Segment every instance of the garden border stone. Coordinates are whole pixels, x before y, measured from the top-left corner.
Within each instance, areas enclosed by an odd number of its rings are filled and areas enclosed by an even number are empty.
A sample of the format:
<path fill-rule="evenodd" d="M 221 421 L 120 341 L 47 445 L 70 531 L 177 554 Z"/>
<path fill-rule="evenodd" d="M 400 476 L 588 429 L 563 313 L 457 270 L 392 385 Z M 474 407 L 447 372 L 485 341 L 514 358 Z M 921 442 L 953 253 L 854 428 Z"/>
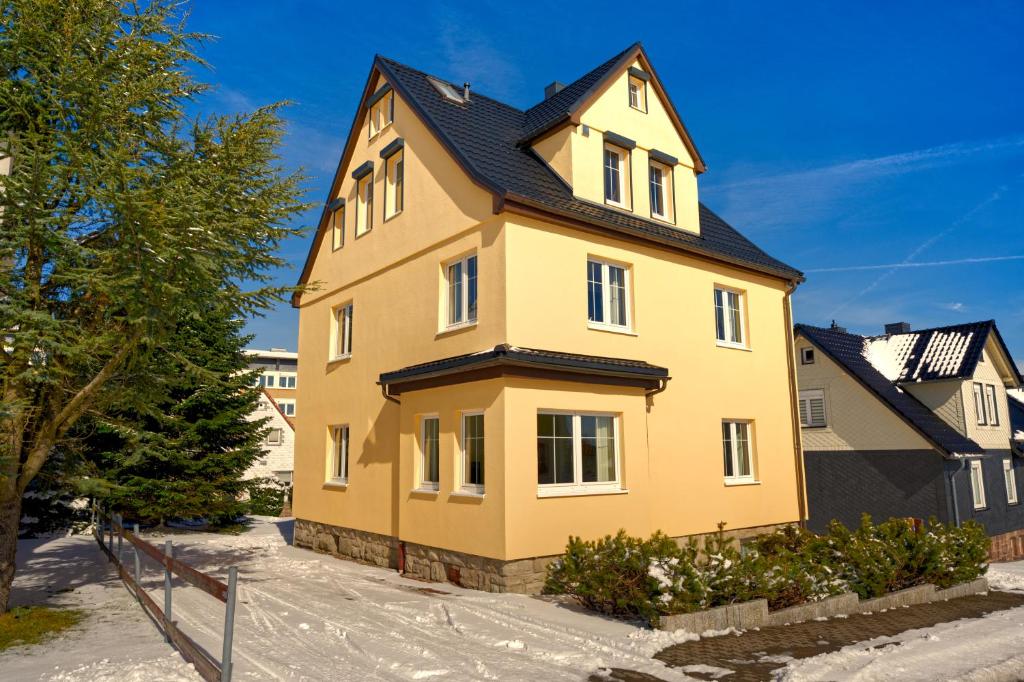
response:
<path fill-rule="evenodd" d="M 700 634 L 708 631 L 723 630 L 728 628 L 747 629 L 799 623 L 811 620 L 862 613 L 869 613 L 936 601 L 942 601 L 989 592 L 988 580 L 983 577 L 970 582 L 952 586 L 946 589 L 939 589 L 933 584 L 924 584 L 887 594 L 877 598 L 862 600 L 854 593 L 846 593 L 772 612 L 768 611 L 766 600 L 761 599 L 689 613 L 661 616 L 655 625 L 659 630 L 684 630 Z"/>

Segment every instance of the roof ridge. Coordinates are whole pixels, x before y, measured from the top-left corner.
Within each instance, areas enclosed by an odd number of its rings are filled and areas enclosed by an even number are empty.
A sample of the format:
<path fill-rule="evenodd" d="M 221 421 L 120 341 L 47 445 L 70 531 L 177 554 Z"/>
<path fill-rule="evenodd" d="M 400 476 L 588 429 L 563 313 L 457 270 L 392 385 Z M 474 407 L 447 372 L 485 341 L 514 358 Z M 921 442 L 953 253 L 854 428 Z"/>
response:
<path fill-rule="evenodd" d="M 996 323 L 994 319 L 970 322 L 952 325 L 938 326 L 919 329 L 913 329 L 909 332 L 902 332 L 898 334 L 888 334 L 868 335 L 864 338 L 882 338 L 887 337 L 909 335 L 951 330 L 973 327 L 993 326 Z"/>
<path fill-rule="evenodd" d="M 380 54 L 376 54 L 375 58 L 403 68 L 428 78 L 436 80 L 451 86 L 457 90 L 462 87 L 455 82 L 434 74 L 432 74 L 389 57 Z M 479 97 L 490 101 L 496 104 L 524 115 L 525 111 L 508 103 L 482 93 L 475 91 L 471 92 L 472 97 Z"/>

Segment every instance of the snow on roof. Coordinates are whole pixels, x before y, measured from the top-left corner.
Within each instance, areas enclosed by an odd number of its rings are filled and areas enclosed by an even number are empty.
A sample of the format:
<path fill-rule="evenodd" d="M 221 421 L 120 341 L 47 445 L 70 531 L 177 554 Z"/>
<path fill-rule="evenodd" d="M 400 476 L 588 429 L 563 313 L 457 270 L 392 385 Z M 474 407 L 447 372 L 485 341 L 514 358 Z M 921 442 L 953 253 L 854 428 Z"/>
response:
<path fill-rule="evenodd" d="M 298 359 L 298 352 L 289 352 L 282 349 L 274 349 L 267 350 L 255 349 L 245 349 L 243 352 L 248 356 L 272 359 Z"/>
<path fill-rule="evenodd" d="M 991 328 L 991 322 L 982 322 L 872 337 L 865 337 L 863 355 L 874 367 L 888 379 L 895 382 L 916 382 L 959 378 L 964 379 L 972 376 Z"/>

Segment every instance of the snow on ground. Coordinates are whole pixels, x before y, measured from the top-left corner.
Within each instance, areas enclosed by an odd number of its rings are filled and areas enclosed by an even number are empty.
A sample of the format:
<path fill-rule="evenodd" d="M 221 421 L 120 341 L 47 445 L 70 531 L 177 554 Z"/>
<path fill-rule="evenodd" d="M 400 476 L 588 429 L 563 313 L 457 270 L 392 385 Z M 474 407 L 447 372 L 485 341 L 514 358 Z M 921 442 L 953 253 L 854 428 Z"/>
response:
<path fill-rule="evenodd" d="M 654 631 L 591 615 L 571 606 L 519 595 L 498 595 L 406 579 L 393 572 L 290 547 L 291 521 L 259 518 L 250 531 L 238 537 L 198 533 L 172 535 L 176 556 L 221 578 L 232 563 L 239 566 L 239 599 L 235 636 L 235 680 L 581 680 L 604 668 L 617 667 L 648 673 L 664 680 L 689 679 L 684 672 L 708 675 L 719 671 L 668 668 L 650 657 L 660 649 L 697 635 Z M 2 679 L 107 681 L 198 680 L 195 671 L 170 649 L 117 579 L 89 535 L 19 543 L 20 571 L 14 587 L 18 603 L 48 602 L 87 609 L 86 623 L 53 644 L 0 653 Z M 1024 608 L 866 642 L 810 659 L 789 662 L 779 675 L 791 680 L 1022 679 L 1024 671 Z M 182 630 L 219 657 L 224 606 L 196 588 L 175 584 L 173 614 Z M 994 565 L 990 574 L 994 587 L 1024 587 L 1024 563 Z M 162 574 L 150 563 L 143 579 L 152 596 L 161 604 Z"/>
<path fill-rule="evenodd" d="M 991 564 L 987 576 L 990 586 L 994 589 L 1008 591 L 1024 591 L 1024 561 L 1019 561 L 1015 562 L 997 563 Z"/>
<path fill-rule="evenodd" d="M 585 613 L 575 608 L 521 595 L 500 595 L 404 579 L 396 573 L 290 547 L 291 522 L 260 518 L 249 532 L 237 537 L 199 533 L 172 535 L 176 557 L 222 578 L 232 562 L 240 567 L 234 654 L 236 679 L 422 680 L 427 679 L 473 680 L 500 679 L 581 680 L 607 666 L 647 672 L 665 680 L 692 679 L 650 658 L 658 650 L 696 635 L 653 631 Z M 0 655 L 0 671 L 12 663 L 19 666 L 16 679 L 92 680 L 137 679 L 183 680 L 194 674 L 167 646 L 114 576 L 90 536 L 81 536 L 39 543 L 16 583 L 16 592 L 34 584 L 79 582 L 68 605 L 84 605 L 98 612 L 82 628 L 53 645 Z M 175 583 L 173 615 L 182 630 L 219 658 L 224 605 L 197 589 Z M 161 573 L 150 563 L 142 582 L 161 605 Z M 44 565 L 64 564 L 62 575 L 47 575 Z M 23 604 L 37 595 L 21 593 Z M 131 565 L 131 551 L 125 550 L 125 561 Z M 164 538 L 146 538 L 159 545 Z"/>

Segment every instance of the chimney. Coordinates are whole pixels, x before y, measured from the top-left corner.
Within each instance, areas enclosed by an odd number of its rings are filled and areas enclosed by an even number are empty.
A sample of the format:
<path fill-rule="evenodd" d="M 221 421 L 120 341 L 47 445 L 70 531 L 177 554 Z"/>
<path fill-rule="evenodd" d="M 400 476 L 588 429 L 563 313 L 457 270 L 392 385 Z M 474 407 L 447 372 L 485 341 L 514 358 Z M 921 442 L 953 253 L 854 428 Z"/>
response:
<path fill-rule="evenodd" d="M 902 334 L 911 333 L 911 325 L 907 322 L 886 323 L 884 327 L 886 335 Z"/>
<path fill-rule="evenodd" d="M 470 99 L 470 82 L 464 82 L 463 87 L 463 98 L 467 103 Z"/>
<path fill-rule="evenodd" d="M 562 82 L 554 81 L 545 87 L 544 92 L 544 99 L 547 99 L 553 96 L 566 87 Z"/>
<path fill-rule="evenodd" d="M 847 333 L 847 329 L 844 327 L 838 325 L 835 320 L 832 320 L 830 330 L 835 331 L 843 333 Z"/>

